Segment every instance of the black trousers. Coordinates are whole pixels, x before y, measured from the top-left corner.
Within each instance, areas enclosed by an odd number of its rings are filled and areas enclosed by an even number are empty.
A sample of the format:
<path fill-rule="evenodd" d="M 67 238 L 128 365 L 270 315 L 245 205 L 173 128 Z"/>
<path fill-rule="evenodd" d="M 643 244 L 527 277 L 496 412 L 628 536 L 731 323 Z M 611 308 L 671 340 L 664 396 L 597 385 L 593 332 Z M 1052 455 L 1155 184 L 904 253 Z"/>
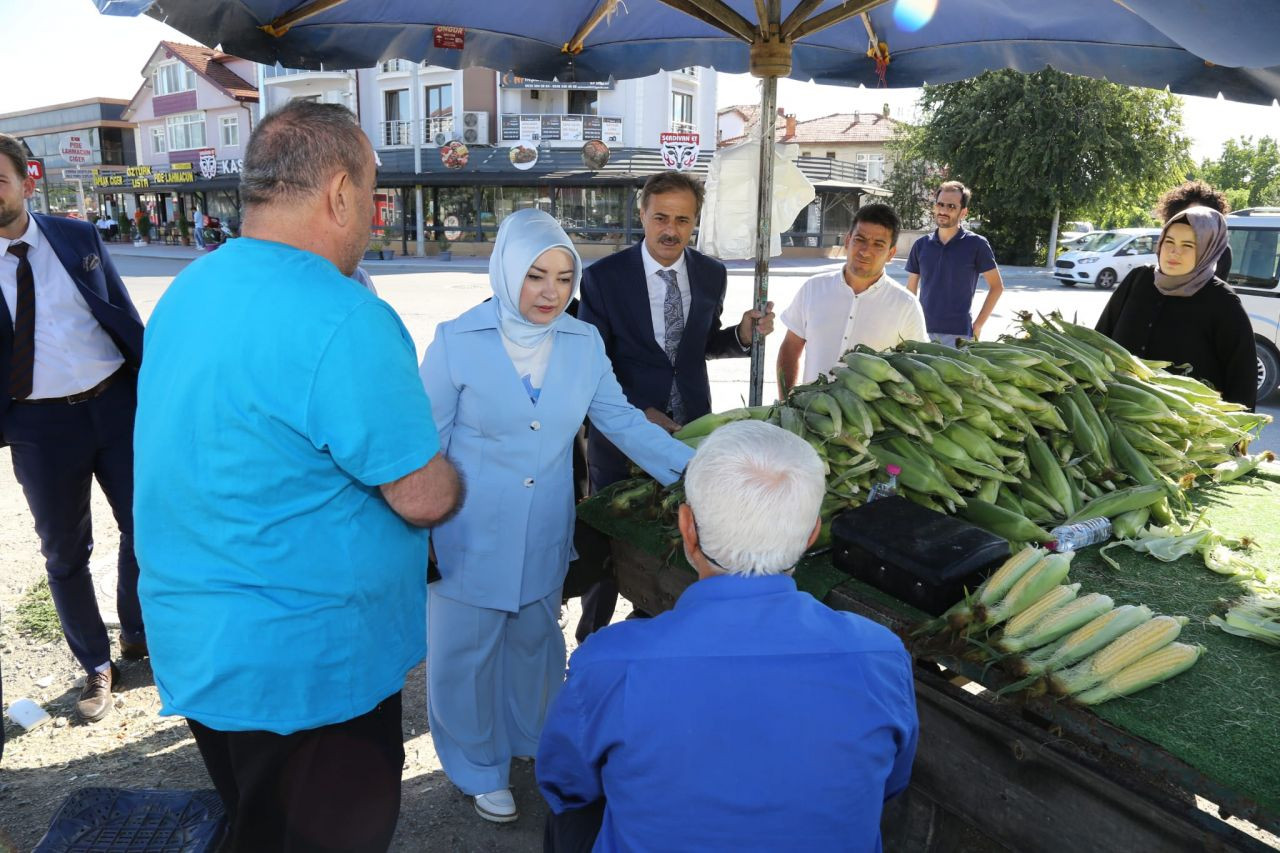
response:
<path fill-rule="evenodd" d="M 399 816 L 402 768 L 404 762 L 401 693 L 397 692 L 363 715 L 344 722 L 284 735 L 262 731 L 228 732 L 215 730 L 189 719 L 188 724 L 228 816 L 228 831 L 221 850 L 225 853 L 276 851 L 292 853 L 381 853 L 389 848 Z"/>
<path fill-rule="evenodd" d="M 99 611 L 89 567 L 93 541 L 90 514 L 91 485 L 95 477 L 109 503 L 120 533 L 118 560 L 117 605 L 123 638 L 133 643 L 144 638 L 143 621 L 137 591 L 139 570 L 133 547 L 133 429 L 136 404 L 136 378 L 130 373 L 119 378 L 97 398 L 78 403 L 12 403 L 0 420 L 0 431 L 10 446 L 15 477 L 23 488 L 41 542 L 51 594 L 69 647 L 87 673 L 111 659 L 109 638 Z"/>
<path fill-rule="evenodd" d="M 561 814 L 549 812 L 544 831 L 544 853 L 588 853 L 592 850 L 602 825 L 606 801 L 602 800 L 578 809 L 568 810 Z"/>

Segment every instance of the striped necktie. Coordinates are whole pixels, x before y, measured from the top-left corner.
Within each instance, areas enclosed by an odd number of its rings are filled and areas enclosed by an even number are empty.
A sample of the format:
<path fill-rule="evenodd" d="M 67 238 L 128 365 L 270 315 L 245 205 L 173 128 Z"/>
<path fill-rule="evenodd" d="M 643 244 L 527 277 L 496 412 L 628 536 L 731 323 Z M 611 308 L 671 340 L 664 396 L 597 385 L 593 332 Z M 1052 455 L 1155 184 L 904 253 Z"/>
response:
<path fill-rule="evenodd" d="M 656 272 L 667 284 L 664 302 L 664 349 L 670 361 L 674 366 L 685 325 L 682 299 L 678 284 L 676 271 L 672 269 L 661 269 Z M 684 405 L 675 377 L 673 376 L 669 405 L 673 419 L 679 423 L 684 424 Z"/>
<path fill-rule="evenodd" d="M 17 296 L 14 311 L 14 326 L 8 390 L 11 398 L 19 400 L 29 397 L 32 391 L 33 379 L 35 335 L 35 291 L 33 273 L 27 254 L 30 247 L 24 243 L 17 242 L 9 245 L 8 252 L 18 257 L 17 280 Z"/>

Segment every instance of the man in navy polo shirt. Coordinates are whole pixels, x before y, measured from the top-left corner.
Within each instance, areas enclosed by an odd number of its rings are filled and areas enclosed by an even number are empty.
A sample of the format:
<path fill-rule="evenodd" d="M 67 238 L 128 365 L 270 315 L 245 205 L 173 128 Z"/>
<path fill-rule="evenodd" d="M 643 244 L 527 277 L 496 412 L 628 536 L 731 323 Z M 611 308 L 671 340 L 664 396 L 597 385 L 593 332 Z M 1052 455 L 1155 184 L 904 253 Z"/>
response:
<path fill-rule="evenodd" d="M 957 337 L 978 339 L 1003 290 L 1003 284 L 991 247 L 985 238 L 962 227 L 971 195 L 970 190 L 957 180 L 940 185 L 935 197 L 934 214 L 938 227 L 933 234 L 918 239 L 912 246 L 906 266 L 908 289 L 919 296 L 925 315 L 928 333 L 932 340 L 954 346 Z M 988 286 L 988 294 L 976 319 L 971 320 L 970 312 L 979 274 L 984 277 Z"/>

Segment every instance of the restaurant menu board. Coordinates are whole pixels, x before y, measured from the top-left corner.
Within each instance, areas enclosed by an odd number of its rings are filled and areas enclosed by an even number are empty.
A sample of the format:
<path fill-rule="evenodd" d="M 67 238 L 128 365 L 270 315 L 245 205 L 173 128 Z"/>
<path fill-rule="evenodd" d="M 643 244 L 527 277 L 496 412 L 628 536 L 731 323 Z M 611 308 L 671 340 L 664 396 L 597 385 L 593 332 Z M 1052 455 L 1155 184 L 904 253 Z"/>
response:
<path fill-rule="evenodd" d="M 542 141 L 567 141 L 572 142 L 598 140 L 611 144 L 622 144 L 623 119 L 614 117 L 554 115 L 503 115 L 501 123 L 501 141 L 506 142 L 518 142 L 523 140 Z"/>

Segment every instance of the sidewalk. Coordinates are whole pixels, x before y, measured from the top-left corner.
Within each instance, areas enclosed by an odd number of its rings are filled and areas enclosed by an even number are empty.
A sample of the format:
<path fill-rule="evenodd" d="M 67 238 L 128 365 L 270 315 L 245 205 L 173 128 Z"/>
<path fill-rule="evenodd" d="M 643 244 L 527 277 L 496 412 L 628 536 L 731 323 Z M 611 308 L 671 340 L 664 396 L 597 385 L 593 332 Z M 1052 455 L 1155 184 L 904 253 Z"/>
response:
<path fill-rule="evenodd" d="M 452 261 L 442 261 L 435 257 L 398 256 L 391 260 L 364 260 L 360 265 L 372 275 L 411 272 L 415 273 L 459 271 L 484 273 L 488 268 L 488 258 L 455 256 Z M 178 246 L 158 244 L 135 246 L 131 243 L 111 243 L 107 247 L 113 257 L 139 257 L 185 261 L 192 261 L 208 253 L 191 246 Z M 770 274 L 782 276 L 808 276 L 838 268 L 843 260 L 807 257 L 791 258 L 779 257 L 770 260 Z M 1003 275 L 1052 276 L 1052 270 L 1041 267 L 1000 265 Z M 748 259 L 724 261 L 730 276 L 753 276 L 756 262 Z M 906 258 L 896 258 L 889 263 L 895 273 L 900 273 Z"/>

